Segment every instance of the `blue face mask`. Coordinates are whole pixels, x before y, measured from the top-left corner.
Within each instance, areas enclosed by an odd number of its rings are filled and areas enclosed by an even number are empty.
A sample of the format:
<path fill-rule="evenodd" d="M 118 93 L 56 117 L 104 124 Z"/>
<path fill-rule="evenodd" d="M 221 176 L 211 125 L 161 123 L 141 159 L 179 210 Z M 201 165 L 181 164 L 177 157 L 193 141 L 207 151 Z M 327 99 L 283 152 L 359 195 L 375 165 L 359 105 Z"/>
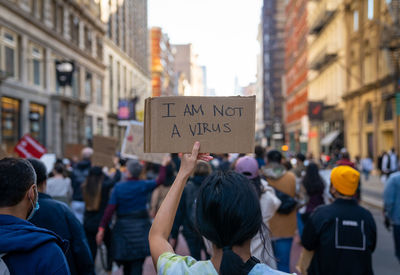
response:
<path fill-rule="evenodd" d="M 38 199 L 38 195 L 36 192 L 36 200 L 35 205 L 32 201 L 31 199 L 32 209 L 30 213 L 27 218 L 27 220 L 30 220 L 34 215 L 37 210 L 39 210 L 40 206 L 39 205 Z"/>

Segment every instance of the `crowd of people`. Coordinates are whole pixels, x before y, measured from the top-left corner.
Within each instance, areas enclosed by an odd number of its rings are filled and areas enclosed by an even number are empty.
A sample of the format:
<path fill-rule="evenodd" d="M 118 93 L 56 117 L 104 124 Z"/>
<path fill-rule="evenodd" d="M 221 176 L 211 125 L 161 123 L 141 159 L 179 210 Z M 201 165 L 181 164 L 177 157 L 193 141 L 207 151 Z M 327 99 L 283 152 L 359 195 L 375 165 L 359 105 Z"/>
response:
<path fill-rule="evenodd" d="M 49 175 L 41 160 L 8 158 L 0 159 L 0 274 L 95 274 L 95 260 L 100 259 L 103 270 L 111 274 L 114 265 L 121 267 L 125 275 L 142 274 L 144 260 L 151 255 L 158 274 L 286 274 L 294 271 L 300 274 L 373 274 L 372 257 L 377 241 L 376 225 L 372 214 L 360 205 L 360 172 L 368 179 L 374 164 L 367 158 L 352 163 L 348 151 L 342 150 L 334 163 L 328 164 L 334 168 L 326 177 L 319 168 L 327 166 L 322 157 L 319 161 L 299 153 L 291 159 L 278 150 L 269 150 L 257 145 L 254 154 L 245 155 L 233 154 L 212 155 L 199 153 L 200 143 L 195 143 L 191 154 L 173 154 L 165 158 L 161 164 L 147 163 L 134 159 L 126 160 L 116 155 L 113 168 L 92 166 L 93 149 L 84 148 L 79 162 L 63 159 L 58 159 Z M 390 167 L 398 162 L 388 153 L 381 159 L 388 177 L 384 197 L 387 226 L 393 226 L 397 257 L 400 262 L 400 172 Z M 291 263 L 291 251 L 296 239 L 298 235 L 302 249 L 299 262 Z M 190 250 L 190 255 L 176 255 L 180 233 Z"/>

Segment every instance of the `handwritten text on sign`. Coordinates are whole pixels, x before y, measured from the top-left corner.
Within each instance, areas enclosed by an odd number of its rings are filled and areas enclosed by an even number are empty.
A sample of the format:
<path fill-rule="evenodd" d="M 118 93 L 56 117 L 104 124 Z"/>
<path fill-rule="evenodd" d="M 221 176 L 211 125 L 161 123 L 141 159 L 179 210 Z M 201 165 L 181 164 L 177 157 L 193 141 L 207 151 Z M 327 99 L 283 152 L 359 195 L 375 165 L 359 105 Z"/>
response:
<path fill-rule="evenodd" d="M 148 152 L 176 151 L 180 148 L 186 148 L 196 140 L 198 140 L 207 147 L 217 150 L 211 152 L 227 152 L 227 150 L 232 150 L 229 152 L 249 152 L 254 140 L 255 101 L 255 97 L 167 97 L 163 98 L 152 98 L 146 102 L 146 107 L 147 131 L 144 132 L 149 143 L 145 142 L 145 150 L 151 150 Z M 161 140 L 169 143 L 163 145 Z"/>

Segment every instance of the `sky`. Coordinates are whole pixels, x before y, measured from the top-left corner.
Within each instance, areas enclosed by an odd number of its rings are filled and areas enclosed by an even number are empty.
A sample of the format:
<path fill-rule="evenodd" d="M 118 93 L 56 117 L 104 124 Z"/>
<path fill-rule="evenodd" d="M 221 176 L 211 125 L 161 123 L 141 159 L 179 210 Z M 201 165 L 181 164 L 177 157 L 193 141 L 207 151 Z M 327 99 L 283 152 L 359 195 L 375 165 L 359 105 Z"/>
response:
<path fill-rule="evenodd" d="M 199 65 L 207 66 L 207 76 L 208 88 L 215 88 L 217 95 L 233 95 L 234 91 L 235 77 L 237 76 L 240 87 L 256 81 L 257 61 L 257 55 L 259 51 L 259 45 L 257 40 L 258 26 L 261 16 L 262 0 L 148 0 L 149 27 L 156 26 L 161 27 L 168 35 L 172 44 L 183 44 L 192 43 L 195 51 L 199 56 Z"/>

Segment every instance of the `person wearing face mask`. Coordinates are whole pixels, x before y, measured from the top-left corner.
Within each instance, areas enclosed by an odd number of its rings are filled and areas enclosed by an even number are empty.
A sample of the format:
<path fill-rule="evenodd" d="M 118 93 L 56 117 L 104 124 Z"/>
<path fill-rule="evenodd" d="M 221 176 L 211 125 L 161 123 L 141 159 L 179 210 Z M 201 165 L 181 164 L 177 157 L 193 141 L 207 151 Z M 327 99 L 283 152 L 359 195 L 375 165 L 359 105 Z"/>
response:
<path fill-rule="evenodd" d="M 36 174 L 31 164 L 26 160 L 11 158 L 5 158 L 0 161 L 0 274 L 52 274 L 65 275 L 70 274 L 69 268 L 64 253 L 69 245 L 54 233 L 46 229 L 37 227 L 28 221 L 39 208 L 38 197 L 38 188 L 36 184 Z"/>
<path fill-rule="evenodd" d="M 49 195 L 45 194 L 47 177 L 46 168 L 43 162 L 37 159 L 28 159 L 36 172 L 38 195 L 40 208 L 33 216 L 30 222 L 39 227 L 47 229 L 54 232 L 63 239 L 69 241 L 69 248 L 66 253 L 66 257 L 69 265 L 70 271 L 72 275 L 78 275 L 83 274 L 88 275 L 95 274 L 92 256 L 84 230 L 82 225 L 70 209 L 66 204 L 51 198 Z"/>

